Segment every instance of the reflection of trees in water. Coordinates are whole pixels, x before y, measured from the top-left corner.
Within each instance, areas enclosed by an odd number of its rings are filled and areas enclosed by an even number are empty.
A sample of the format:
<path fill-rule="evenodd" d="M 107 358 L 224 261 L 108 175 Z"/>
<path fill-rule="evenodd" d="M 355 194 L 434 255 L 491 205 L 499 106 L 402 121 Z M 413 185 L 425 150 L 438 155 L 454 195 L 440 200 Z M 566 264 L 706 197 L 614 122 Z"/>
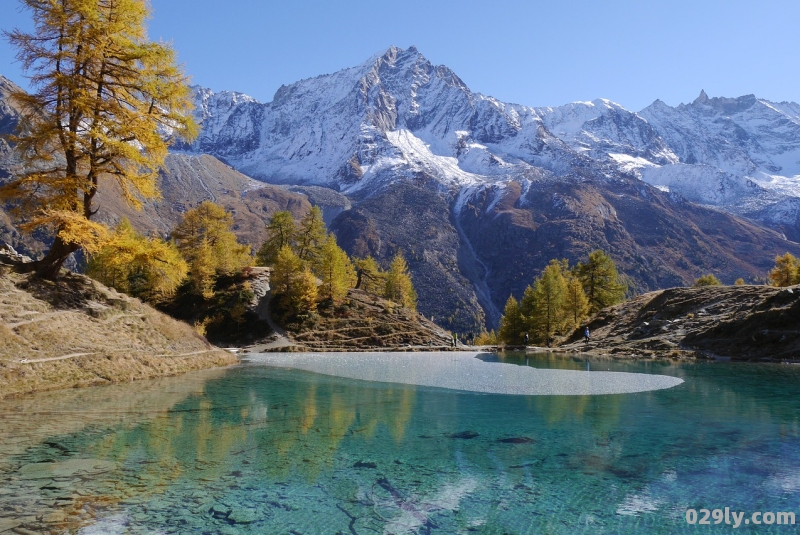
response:
<path fill-rule="evenodd" d="M 399 442 L 403 440 L 405 431 L 413 412 L 416 395 L 413 387 L 399 387 L 395 388 L 350 386 L 346 388 L 325 382 L 318 383 L 299 383 L 282 397 L 283 403 L 269 406 L 268 418 L 258 437 L 262 452 L 268 455 L 263 469 L 275 478 L 284 478 L 291 474 L 300 473 L 310 480 L 315 479 L 321 470 L 332 467 L 343 440 L 372 442 L 382 426 L 393 440 Z"/>
<path fill-rule="evenodd" d="M 245 378 L 246 386 L 234 387 L 228 378 L 207 383 L 204 394 L 189 397 L 169 411 L 126 431 L 109 435 L 91 446 L 92 455 L 114 459 L 127 466 L 139 466 L 137 477 L 157 489 L 164 488 L 186 474 L 212 480 L 228 475 L 232 470 L 245 471 L 252 467 L 259 474 L 281 479 L 298 474 L 313 481 L 324 468 L 332 468 L 342 440 L 371 442 L 383 426 L 391 440 L 402 441 L 414 408 L 415 392 L 413 388 L 377 388 L 353 387 L 324 381 L 287 383 Z M 242 460 L 252 464 L 242 469 Z"/>

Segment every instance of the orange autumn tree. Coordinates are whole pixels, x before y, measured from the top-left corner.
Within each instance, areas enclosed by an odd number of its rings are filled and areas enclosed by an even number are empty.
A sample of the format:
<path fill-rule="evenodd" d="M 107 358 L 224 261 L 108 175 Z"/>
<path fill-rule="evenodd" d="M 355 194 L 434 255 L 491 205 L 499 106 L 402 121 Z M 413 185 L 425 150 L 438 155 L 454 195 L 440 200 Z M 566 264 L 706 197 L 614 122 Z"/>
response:
<path fill-rule="evenodd" d="M 91 253 L 98 251 L 107 235 L 106 227 L 92 220 L 97 210 L 94 200 L 99 188 L 108 186 L 102 179 L 116 180 L 126 202 L 138 208 L 144 199 L 158 197 L 156 179 L 170 142 L 177 137 L 192 139 L 198 129 L 189 114 L 191 108 L 187 78 L 176 63 L 174 51 L 167 45 L 148 41 L 144 23 L 149 14 L 146 0 L 20 0 L 31 13 L 35 26 L 32 34 L 16 30 L 5 34 L 31 80 L 34 93 L 16 92 L 11 96 L 22 110 L 21 130 L 11 139 L 21 157 L 24 170 L 0 188 L 0 199 L 11 203 L 24 229 L 47 228 L 55 238 L 46 256 L 19 269 L 36 272 L 43 277 L 55 280 L 64 261 L 79 248 Z"/>

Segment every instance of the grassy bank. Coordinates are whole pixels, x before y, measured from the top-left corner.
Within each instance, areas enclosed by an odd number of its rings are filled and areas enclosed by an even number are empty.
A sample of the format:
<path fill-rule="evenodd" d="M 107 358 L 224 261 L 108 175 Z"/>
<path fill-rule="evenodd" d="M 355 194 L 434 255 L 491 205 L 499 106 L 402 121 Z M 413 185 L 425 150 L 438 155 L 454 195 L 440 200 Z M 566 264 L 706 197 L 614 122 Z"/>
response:
<path fill-rule="evenodd" d="M 119 293 L 81 275 L 67 274 L 57 282 L 46 281 L 11 272 L 9 268 L 0 267 L 0 398 L 33 392 L 82 386 L 118 383 L 183 373 L 188 371 L 237 363 L 236 356 L 211 345 L 190 326 L 173 319 L 134 299 Z"/>

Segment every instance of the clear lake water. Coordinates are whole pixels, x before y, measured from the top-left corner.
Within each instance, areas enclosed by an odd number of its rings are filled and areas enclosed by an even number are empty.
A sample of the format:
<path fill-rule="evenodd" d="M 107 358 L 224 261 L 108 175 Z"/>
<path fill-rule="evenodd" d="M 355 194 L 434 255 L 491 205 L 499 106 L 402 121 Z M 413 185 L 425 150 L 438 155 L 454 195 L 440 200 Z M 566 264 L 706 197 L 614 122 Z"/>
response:
<path fill-rule="evenodd" d="M 209 533 L 323 534 L 418 533 L 554 534 L 797 533 L 797 526 L 769 525 L 687 524 L 686 509 L 725 509 L 747 513 L 791 511 L 800 517 L 800 366 L 711 362 L 689 363 L 621 361 L 580 355 L 506 353 L 476 355 L 483 362 L 582 372 L 617 371 L 678 377 L 685 382 L 670 388 L 637 393 L 590 395 L 506 395 L 353 379 L 255 363 L 133 384 L 52 392 L 0 402 L 0 531 L 22 528 L 45 533 L 112 534 Z"/>

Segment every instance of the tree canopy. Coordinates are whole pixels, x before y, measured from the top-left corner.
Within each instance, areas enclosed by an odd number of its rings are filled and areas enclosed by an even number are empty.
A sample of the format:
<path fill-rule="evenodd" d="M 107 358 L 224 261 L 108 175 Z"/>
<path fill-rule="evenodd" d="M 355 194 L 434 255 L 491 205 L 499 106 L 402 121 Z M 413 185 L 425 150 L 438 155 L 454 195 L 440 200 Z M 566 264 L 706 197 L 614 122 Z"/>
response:
<path fill-rule="evenodd" d="M 717 277 L 712 274 L 707 274 L 700 277 L 694 282 L 693 287 L 718 286 L 722 284 Z"/>
<path fill-rule="evenodd" d="M 393 259 L 389 269 L 386 274 L 385 297 L 409 309 L 416 310 L 417 300 L 417 295 L 412 282 L 408 266 L 402 254 L 398 253 Z"/>
<path fill-rule="evenodd" d="M 317 262 L 323 245 L 327 237 L 327 233 L 321 210 L 318 206 L 313 206 L 311 209 L 301 221 L 296 236 L 296 247 L 298 258 L 314 266 Z"/>
<path fill-rule="evenodd" d="M 148 238 L 136 232 L 128 220 L 124 218 L 117 226 L 110 238 L 97 253 L 90 256 L 87 267 L 87 274 L 97 280 L 122 292 L 152 302 L 171 297 L 187 275 L 188 265 L 174 245 L 156 237 Z"/>
<path fill-rule="evenodd" d="M 627 287 L 622 280 L 611 257 L 601 250 L 596 250 L 590 253 L 586 263 L 579 263 L 575 269 L 575 274 L 580 281 L 588 299 L 590 312 L 595 313 L 601 309 L 623 301 Z"/>
<path fill-rule="evenodd" d="M 775 262 L 775 266 L 769 273 L 769 281 L 771 285 L 782 287 L 800 284 L 800 260 L 788 252 L 782 256 L 776 256 Z"/>
<path fill-rule="evenodd" d="M 81 247 L 90 253 L 98 251 L 107 235 L 105 227 L 91 220 L 98 208 L 92 203 L 105 178 L 117 181 L 125 200 L 137 208 L 143 199 L 157 197 L 156 175 L 167 153 L 167 145 L 176 137 L 191 139 L 196 133 L 196 126 L 188 112 L 191 108 L 187 79 L 175 61 L 175 54 L 167 44 L 149 42 L 145 30 L 148 8 L 146 0 L 20 0 L 33 16 L 34 30 L 29 34 L 16 29 L 6 34 L 25 70 L 29 73 L 34 93 L 16 92 L 11 95 L 21 109 L 21 130 L 12 139 L 26 169 L 0 189 L 0 198 L 10 202 L 24 229 L 49 228 L 55 239 L 45 257 L 20 269 L 35 270 L 43 277 L 56 278 L 64 260 Z"/>
<path fill-rule="evenodd" d="M 232 231 L 233 216 L 222 207 L 209 201 L 205 201 L 197 207 L 185 213 L 182 219 L 172 232 L 172 238 L 189 265 L 189 275 L 196 293 L 209 297 L 213 292 L 213 285 L 217 276 L 231 274 L 252 263 L 249 246 L 240 244 Z"/>
<path fill-rule="evenodd" d="M 590 301 L 581 278 L 582 276 L 595 286 L 596 307 L 603 303 L 613 304 L 622 298 L 624 286 L 619 280 L 613 261 L 601 251 L 595 251 L 589 255 L 587 263 L 580 263 L 570 270 L 568 260 L 551 260 L 538 278 L 524 290 L 523 296 L 519 302 L 511 295 L 507 301 L 497 335 L 498 339 L 506 343 L 516 345 L 521 344 L 525 333 L 529 333 L 531 340 L 539 344 L 547 344 L 558 336 L 567 335 L 580 325 L 590 313 Z"/>
<path fill-rule="evenodd" d="M 271 266 L 276 262 L 278 254 L 282 247 L 294 245 L 298 230 L 295 222 L 291 213 L 287 211 L 279 211 L 272 216 L 269 223 L 266 225 L 267 237 L 265 241 L 259 249 L 256 255 L 256 264 L 262 266 Z"/>
<path fill-rule="evenodd" d="M 347 254 L 339 247 L 333 234 L 329 234 L 320 251 L 319 270 L 322 283 L 320 292 L 322 297 L 329 300 L 334 304 L 338 304 L 346 297 L 348 289 L 352 288 L 356 282 L 355 269 Z"/>

